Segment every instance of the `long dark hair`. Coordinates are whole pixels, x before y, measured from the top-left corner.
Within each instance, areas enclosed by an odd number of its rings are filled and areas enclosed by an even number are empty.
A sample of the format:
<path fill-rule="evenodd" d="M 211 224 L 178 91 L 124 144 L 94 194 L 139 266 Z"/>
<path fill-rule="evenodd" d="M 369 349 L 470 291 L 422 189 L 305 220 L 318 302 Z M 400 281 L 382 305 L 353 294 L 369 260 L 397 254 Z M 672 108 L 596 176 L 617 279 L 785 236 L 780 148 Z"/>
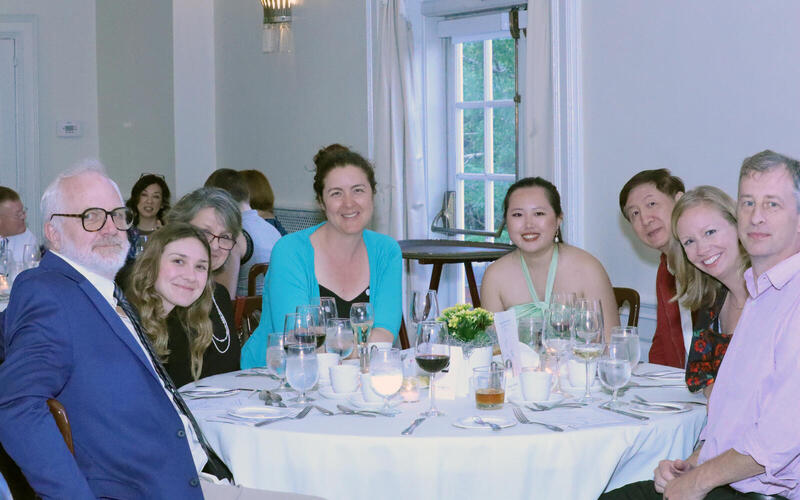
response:
<path fill-rule="evenodd" d="M 140 216 L 137 208 L 139 203 L 141 194 L 145 189 L 151 185 L 156 184 L 161 188 L 162 194 L 161 207 L 156 216 L 160 223 L 164 224 L 164 216 L 170 207 L 170 191 L 166 182 L 163 177 L 153 174 L 143 174 L 134 185 L 131 191 L 131 196 L 126 202 L 126 206 L 132 211 L 134 216 L 133 221 L 133 225 L 138 225 Z"/>

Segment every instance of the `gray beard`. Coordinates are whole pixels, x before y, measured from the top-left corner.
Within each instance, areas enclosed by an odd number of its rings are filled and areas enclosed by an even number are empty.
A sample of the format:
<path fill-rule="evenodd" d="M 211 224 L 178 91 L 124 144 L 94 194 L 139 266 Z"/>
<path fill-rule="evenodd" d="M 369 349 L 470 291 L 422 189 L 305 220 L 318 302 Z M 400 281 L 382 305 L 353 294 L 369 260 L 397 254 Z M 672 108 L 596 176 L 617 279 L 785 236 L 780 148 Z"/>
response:
<path fill-rule="evenodd" d="M 110 256 L 104 256 L 98 253 L 94 252 L 91 248 L 83 250 L 79 249 L 67 238 L 62 238 L 62 248 L 58 251 L 68 258 L 96 273 L 109 279 L 114 280 L 117 273 L 125 263 L 130 244 L 126 236 L 122 235 L 120 238 L 114 237 L 113 241 L 121 245 L 119 252 Z M 106 237 L 106 241 L 111 240 Z"/>

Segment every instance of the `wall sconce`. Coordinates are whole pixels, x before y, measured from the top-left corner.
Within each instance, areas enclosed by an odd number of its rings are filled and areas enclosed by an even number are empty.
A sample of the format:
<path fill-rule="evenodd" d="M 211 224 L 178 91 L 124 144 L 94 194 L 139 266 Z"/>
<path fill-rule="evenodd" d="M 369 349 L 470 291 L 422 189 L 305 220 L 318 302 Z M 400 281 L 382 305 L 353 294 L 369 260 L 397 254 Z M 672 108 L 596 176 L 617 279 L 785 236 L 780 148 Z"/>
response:
<path fill-rule="evenodd" d="M 262 51 L 266 53 L 282 52 L 287 53 L 293 51 L 293 39 L 291 29 L 291 10 L 295 0 L 261 0 L 264 15 L 263 20 L 264 25 L 263 28 Z"/>

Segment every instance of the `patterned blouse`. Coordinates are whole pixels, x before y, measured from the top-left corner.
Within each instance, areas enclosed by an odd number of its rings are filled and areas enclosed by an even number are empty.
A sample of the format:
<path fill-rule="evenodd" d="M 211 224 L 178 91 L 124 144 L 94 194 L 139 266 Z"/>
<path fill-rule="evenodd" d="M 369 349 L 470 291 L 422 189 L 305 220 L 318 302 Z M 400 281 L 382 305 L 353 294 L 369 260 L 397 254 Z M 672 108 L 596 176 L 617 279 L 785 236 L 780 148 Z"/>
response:
<path fill-rule="evenodd" d="M 714 383 L 717 373 L 730 341 L 732 334 L 721 333 L 719 315 L 727 294 L 727 290 L 723 288 L 717 295 L 716 300 L 712 307 L 698 310 L 695 324 L 696 328 L 693 335 L 688 356 L 685 378 L 690 391 L 695 392 L 709 385 Z"/>

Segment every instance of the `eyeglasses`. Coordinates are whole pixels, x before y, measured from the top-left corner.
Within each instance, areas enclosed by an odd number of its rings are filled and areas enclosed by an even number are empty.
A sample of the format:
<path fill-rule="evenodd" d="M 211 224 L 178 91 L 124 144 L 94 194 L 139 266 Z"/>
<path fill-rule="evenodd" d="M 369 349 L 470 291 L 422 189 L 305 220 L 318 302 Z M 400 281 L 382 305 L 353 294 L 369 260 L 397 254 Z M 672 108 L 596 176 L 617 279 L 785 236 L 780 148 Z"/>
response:
<path fill-rule="evenodd" d="M 205 236 L 210 246 L 213 243 L 214 239 L 217 239 L 219 248 L 225 250 L 231 250 L 235 246 L 236 242 L 232 237 L 225 235 L 216 235 L 206 230 L 200 230 Z"/>
<path fill-rule="evenodd" d="M 88 232 L 94 232 L 99 231 L 105 226 L 108 216 L 110 216 L 115 227 L 121 231 L 125 231 L 131 227 L 133 220 L 133 215 L 130 209 L 126 207 L 121 207 L 108 211 L 102 208 L 93 207 L 87 209 L 79 214 L 52 214 L 50 219 L 57 216 L 81 218 L 83 229 Z"/>

